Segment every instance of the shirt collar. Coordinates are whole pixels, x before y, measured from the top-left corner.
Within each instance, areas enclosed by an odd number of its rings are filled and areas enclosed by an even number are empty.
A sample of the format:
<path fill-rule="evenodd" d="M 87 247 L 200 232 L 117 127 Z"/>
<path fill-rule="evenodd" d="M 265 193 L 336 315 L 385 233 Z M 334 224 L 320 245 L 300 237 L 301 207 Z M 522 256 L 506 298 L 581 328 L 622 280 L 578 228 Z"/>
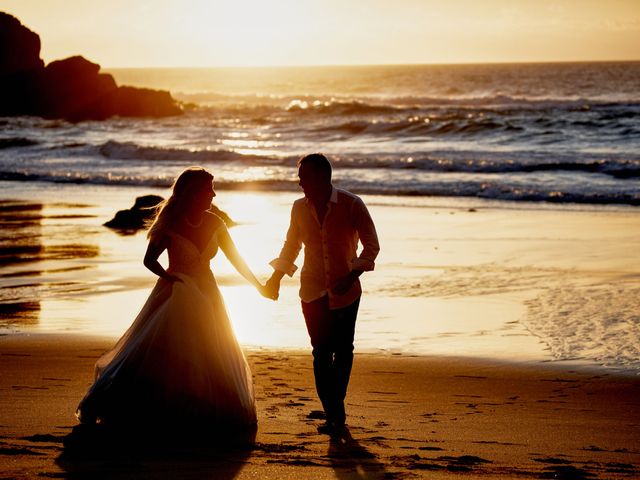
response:
<path fill-rule="evenodd" d="M 332 203 L 338 203 L 338 191 L 332 184 L 331 196 L 330 194 L 329 202 Z M 311 203 L 309 199 L 305 197 L 304 199 L 306 204 L 307 204 Z"/>
<path fill-rule="evenodd" d="M 332 186 L 332 189 L 330 197 L 330 202 L 335 203 L 339 202 L 338 201 L 338 192 L 336 188 Z"/>

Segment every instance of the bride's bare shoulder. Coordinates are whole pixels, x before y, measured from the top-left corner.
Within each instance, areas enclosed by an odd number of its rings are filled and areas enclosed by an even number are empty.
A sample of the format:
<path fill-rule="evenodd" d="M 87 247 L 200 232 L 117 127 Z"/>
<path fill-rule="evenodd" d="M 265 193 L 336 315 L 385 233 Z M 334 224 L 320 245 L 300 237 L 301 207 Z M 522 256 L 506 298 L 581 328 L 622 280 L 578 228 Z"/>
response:
<path fill-rule="evenodd" d="M 172 230 L 166 227 L 154 229 L 148 233 L 148 237 L 149 243 L 158 246 L 167 246 L 171 241 L 171 239 L 174 233 Z"/>
<path fill-rule="evenodd" d="M 226 226 L 226 225 L 223 219 L 215 213 L 211 211 L 205 212 L 207 224 L 209 225 L 212 233 L 216 231 L 221 227 Z"/>

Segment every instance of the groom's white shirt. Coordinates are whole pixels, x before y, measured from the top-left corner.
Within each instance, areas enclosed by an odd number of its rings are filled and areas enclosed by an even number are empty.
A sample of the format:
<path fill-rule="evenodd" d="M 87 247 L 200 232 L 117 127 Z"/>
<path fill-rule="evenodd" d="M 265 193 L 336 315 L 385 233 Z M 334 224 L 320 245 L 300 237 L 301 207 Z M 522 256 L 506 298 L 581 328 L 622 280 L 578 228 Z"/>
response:
<path fill-rule="evenodd" d="M 277 270 L 292 276 L 297 269 L 295 261 L 304 243 L 304 263 L 301 273 L 300 298 L 305 302 L 310 302 L 328 294 L 331 309 L 341 308 L 350 304 L 358 298 L 362 292 L 359 280 L 355 282 L 351 289 L 344 295 L 339 296 L 331 293 L 331 288 L 338 279 L 346 275 L 352 270 L 372 271 L 375 266 L 375 260 L 380 249 L 375 226 L 363 201 L 357 196 L 349 192 L 332 187 L 328 208 L 322 226 L 319 221 L 313 204 L 305 197 L 295 201 L 292 208 L 290 223 L 285 242 L 278 258 L 273 260 L 270 265 Z M 362 242 L 363 250 L 357 255 L 358 241 Z"/>

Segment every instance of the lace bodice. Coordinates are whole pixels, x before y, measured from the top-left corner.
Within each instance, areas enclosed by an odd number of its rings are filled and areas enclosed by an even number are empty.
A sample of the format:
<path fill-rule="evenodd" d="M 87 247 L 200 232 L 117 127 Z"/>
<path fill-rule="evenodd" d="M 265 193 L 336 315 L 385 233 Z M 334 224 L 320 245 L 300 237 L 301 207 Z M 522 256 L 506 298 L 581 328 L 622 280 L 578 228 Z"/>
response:
<path fill-rule="evenodd" d="M 172 231 L 167 232 L 172 240 L 168 248 L 169 264 L 169 271 L 195 276 L 210 273 L 210 260 L 214 257 L 218 250 L 218 237 L 219 227 L 212 235 L 208 243 L 202 251 L 190 240 L 184 236 Z"/>

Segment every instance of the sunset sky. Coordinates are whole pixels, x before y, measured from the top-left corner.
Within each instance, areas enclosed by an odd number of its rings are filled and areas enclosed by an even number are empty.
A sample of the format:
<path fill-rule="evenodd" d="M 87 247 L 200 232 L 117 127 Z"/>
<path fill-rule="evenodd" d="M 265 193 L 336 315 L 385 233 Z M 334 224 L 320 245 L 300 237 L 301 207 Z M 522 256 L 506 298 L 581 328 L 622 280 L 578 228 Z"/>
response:
<path fill-rule="evenodd" d="M 79 53 L 105 67 L 189 66 L 313 65 L 500 62 L 599 60 L 640 60 L 640 0 L 228 0 L 3 0 L 0 10 L 13 14 L 42 37 L 42 56 L 46 62 Z"/>

